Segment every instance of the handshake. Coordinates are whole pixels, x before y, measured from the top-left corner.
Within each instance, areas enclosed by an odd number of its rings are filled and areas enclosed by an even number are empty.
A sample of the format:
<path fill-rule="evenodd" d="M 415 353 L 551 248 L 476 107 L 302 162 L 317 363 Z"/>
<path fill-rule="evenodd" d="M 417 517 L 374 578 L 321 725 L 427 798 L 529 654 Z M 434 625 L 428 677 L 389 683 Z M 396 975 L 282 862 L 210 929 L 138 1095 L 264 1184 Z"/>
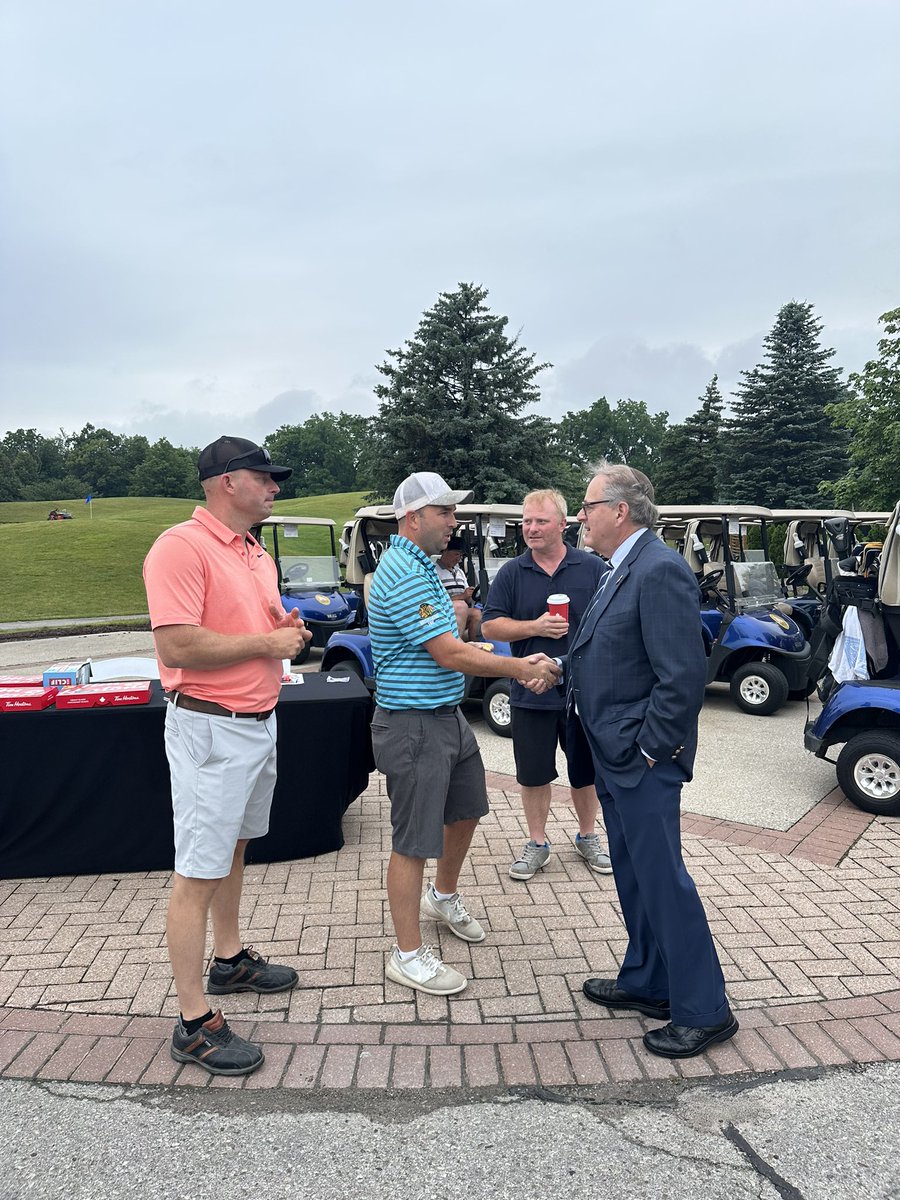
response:
<path fill-rule="evenodd" d="M 555 660 L 542 653 L 537 653 L 520 660 L 523 672 L 518 678 L 524 687 L 536 694 L 539 695 L 560 684 L 562 676 L 561 670 Z"/>

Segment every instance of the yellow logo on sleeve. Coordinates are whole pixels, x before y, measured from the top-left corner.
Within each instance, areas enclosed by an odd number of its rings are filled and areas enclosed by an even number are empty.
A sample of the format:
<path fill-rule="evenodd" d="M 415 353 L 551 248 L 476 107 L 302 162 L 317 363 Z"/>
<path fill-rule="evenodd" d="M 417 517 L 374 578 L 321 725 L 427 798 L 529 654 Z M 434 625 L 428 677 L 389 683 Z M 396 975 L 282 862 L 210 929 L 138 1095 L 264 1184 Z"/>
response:
<path fill-rule="evenodd" d="M 428 603 L 424 603 L 419 606 L 418 613 L 421 620 L 426 620 L 434 615 L 434 609 L 432 605 Z"/>

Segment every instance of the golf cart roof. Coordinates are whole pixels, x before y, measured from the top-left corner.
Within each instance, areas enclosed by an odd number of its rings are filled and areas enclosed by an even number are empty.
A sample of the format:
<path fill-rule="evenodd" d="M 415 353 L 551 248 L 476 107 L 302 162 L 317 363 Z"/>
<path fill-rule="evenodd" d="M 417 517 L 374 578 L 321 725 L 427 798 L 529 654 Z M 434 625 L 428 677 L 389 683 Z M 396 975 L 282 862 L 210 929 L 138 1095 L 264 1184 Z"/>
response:
<path fill-rule="evenodd" d="M 747 522 L 765 520 L 770 522 L 774 519 L 772 510 L 759 506 L 734 504 L 736 505 L 658 505 L 659 523 L 683 520 L 712 520 L 724 518 Z"/>
<path fill-rule="evenodd" d="M 838 509 L 796 509 L 771 509 L 774 521 L 781 523 L 796 521 L 822 521 L 838 517 L 845 517 L 852 518 L 853 514 L 850 510 Z"/>
<path fill-rule="evenodd" d="M 258 523 L 261 527 L 274 526 L 294 526 L 301 525 L 325 527 L 335 527 L 335 521 L 329 518 L 296 516 L 274 514 Z"/>
<path fill-rule="evenodd" d="M 855 511 L 847 514 L 840 514 L 850 516 L 852 521 L 859 523 L 876 524 L 887 525 L 891 518 L 892 512 L 859 511 Z"/>
<path fill-rule="evenodd" d="M 522 517 L 522 506 L 507 504 L 488 504 L 468 503 L 456 505 L 455 514 L 460 521 L 471 519 L 478 515 L 490 517 L 502 518 L 509 521 L 519 521 Z"/>
<path fill-rule="evenodd" d="M 471 503 L 456 505 L 455 514 L 460 521 L 472 519 L 476 516 L 500 517 L 511 521 L 520 520 L 522 515 L 522 505 L 484 504 Z M 357 510 L 355 519 L 366 518 L 385 521 L 396 521 L 393 507 L 390 505 L 365 506 Z"/>

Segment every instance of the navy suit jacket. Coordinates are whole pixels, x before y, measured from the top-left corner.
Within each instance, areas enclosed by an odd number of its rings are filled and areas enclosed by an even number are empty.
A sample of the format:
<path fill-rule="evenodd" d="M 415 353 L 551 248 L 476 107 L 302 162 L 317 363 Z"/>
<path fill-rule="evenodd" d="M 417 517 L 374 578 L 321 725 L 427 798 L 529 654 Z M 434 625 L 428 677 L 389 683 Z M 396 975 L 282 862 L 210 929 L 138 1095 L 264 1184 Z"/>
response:
<path fill-rule="evenodd" d="M 565 664 L 568 710 L 575 704 L 600 773 L 627 787 L 636 786 L 648 768 L 643 753 L 657 761 L 675 758 L 690 779 L 697 745 L 697 724 L 706 682 L 706 657 L 701 627 L 699 590 L 695 578 L 685 560 L 648 530 L 641 536 L 611 576 L 598 601 L 587 610 L 573 638 Z"/>

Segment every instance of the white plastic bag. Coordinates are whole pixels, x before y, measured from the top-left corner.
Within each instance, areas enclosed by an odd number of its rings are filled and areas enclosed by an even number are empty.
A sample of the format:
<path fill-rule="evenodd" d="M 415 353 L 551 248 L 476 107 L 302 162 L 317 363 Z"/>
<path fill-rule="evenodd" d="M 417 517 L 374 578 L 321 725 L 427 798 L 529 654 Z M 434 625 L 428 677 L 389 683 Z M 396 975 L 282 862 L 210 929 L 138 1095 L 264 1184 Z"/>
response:
<path fill-rule="evenodd" d="M 866 653 L 858 612 L 855 606 L 848 606 L 844 613 L 841 632 L 836 641 L 828 665 L 834 679 L 838 682 L 869 679 L 867 666 Z"/>

